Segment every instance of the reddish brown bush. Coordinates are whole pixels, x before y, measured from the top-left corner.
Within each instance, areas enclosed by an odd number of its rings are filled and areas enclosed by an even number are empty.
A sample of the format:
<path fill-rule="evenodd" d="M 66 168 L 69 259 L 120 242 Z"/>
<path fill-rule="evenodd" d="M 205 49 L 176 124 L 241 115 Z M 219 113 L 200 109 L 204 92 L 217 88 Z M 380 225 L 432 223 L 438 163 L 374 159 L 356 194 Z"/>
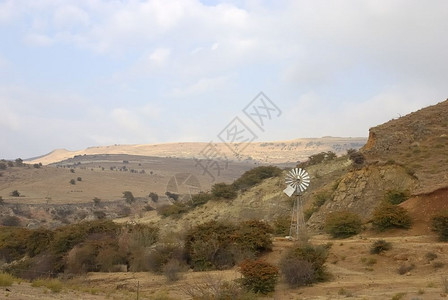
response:
<path fill-rule="evenodd" d="M 275 286 L 278 280 L 279 270 L 274 266 L 262 260 L 246 260 L 241 263 L 239 267 L 240 271 L 243 276 L 242 281 L 243 286 L 249 290 L 258 293 L 266 294 L 275 290 Z"/>

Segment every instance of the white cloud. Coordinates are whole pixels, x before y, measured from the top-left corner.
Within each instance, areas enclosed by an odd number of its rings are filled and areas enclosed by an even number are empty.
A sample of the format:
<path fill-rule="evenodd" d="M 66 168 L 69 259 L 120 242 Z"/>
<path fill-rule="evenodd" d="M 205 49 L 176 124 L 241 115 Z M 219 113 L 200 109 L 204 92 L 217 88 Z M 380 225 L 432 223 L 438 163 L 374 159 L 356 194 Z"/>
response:
<path fill-rule="evenodd" d="M 148 58 L 149 62 L 157 65 L 161 65 L 165 63 L 169 57 L 171 52 L 170 49 L 164 48 L 159 48 L 155 50 L 148 56 Z"/>
<path fill-rule="evenodd" d="M 121 127 L 131 131 L 137 131 L 141 130 L 142 126 L 139 120 L 138 121 L 138 116 L 136 115 L 132 112 L 126 109 L 122 108 L 117 108 L 112 110 L 111 115 L 111 116 L 116 123 L 117 124 Z"/>
<path fill-rule="evenodd" d="M 142 108 L 141 108 L 140 112 L 145 118 L 156 119 L 156 120 L 160 118 L 162 116 L 162 112 L 163 110 L 158 106 L 148 103 Z"/>
<path fill-rule="evenodd" d="M 437 99 L 438 93 L 432 89 L 424 86 L 406 86 L 393 86 L 388 88 L 376 95 L 364 99 L 352 100 L 347 100 L 336 103 L 314 92 L 309 92 L 301 95 L 294 105 L 292 109 L 285 111 L 286 122 L 290 125 L 287 127 L 294 131 L 296 137 L 319 137 L 328 135 L 337 136 L 368 136 L 368 129 L 417 110 L 426 106 L 434 104 L 443 99 Z"/>
<path fill-rule="evenodd" d="M 15 12 L 14 5 L 14 0 L 8 0 L 1 3 L 0 4 L 0 22 L 4 22 L 9 21 L 13 18 Z"/>
<path fill-rule="evenodd" d="M 73 5 L 62 6 L 57 8 L 54 13 L 53 17 L 53 21 L 57 28 L 70 28 L 78 26 L 85 26 L 89 25 L 89 17 L 86 11 L 80 8 Z"/>
<path fill-rule="evenodd" d="M 40 47 L 44 47 L 52 45 L 54 41 L 53 40 L 53 39 L 45 35 L 41 34 L 36 34 L 30 33 L 24 37 L 24 41 L 27 45 Z"/>
<path fill-rule="evenodd" d="M 175 88 L 170 94 L 171 96 L 176 97 L 187 97 L 195 95 L 199 95 L 207 92 L 214 91 L 218 91 L 224 87 L 228 84 L 228 77 L 217 77 L 215 78 L 202 78 L 192 84 L 182 88 Z"/>
<path fill-rule="evenodd" d="M 5 101 L 4 99 L 0 98 L 0 105 L 2 108 L 2 116 L 0 119 L 0 124 L 2 128 L 2 130 L 7 130 L 16 131 L 20 129 L 21 128 L 20 115 L 12 108 L 10 104 Z"/>

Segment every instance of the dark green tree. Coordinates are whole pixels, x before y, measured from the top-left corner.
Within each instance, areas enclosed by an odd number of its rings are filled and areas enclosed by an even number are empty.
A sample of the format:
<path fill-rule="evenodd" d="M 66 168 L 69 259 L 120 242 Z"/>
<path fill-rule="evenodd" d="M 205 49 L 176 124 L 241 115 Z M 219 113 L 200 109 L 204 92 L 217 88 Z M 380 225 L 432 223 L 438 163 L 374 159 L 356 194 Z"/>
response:
<path fill-rule="evenodd" d="M 133 192 L 128 191 L 124 191 L 126 192 L 123 192 L 123 197 L 127 203 L 131 204 L 132 203 L 136 200 L 135 199 L 132 193 Z"/>

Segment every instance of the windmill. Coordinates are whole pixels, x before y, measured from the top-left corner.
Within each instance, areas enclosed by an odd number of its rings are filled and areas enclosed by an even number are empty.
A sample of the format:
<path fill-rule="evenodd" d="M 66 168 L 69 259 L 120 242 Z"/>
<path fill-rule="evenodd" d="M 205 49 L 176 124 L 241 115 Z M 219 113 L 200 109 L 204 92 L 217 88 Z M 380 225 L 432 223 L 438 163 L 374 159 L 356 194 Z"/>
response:
<path fill-rule="evenodd" d="M 287 186 L 284 191 L 284 193 L 291 197 L 296 193 L 296 198 L 294 202 L 293 207 L 291 219 L 290 231 L 289 236 L 292 238 L 299 239 L 299 234 L 305 233 L 306 230 L 304 217 L 302 196 L 303 192 L 307 189 L 310 183 L 310 177 L 308 173 L 303 169 L 299 168 L 294 168 L 287 173 L 285 180 Z"/>

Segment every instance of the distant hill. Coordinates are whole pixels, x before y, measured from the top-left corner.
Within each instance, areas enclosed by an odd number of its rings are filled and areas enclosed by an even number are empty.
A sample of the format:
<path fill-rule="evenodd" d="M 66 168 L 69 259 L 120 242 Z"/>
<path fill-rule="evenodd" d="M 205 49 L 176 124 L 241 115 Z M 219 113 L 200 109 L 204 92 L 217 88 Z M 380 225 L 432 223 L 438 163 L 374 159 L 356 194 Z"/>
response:
<path fill-rule="evenodd" d="M 302 161 L 306 160 L 311 155 L 325 151 L 332 151 L 339 155 L 345 153 L 347 149 L 353 148 L 358 149 L 366 143 L 367 139 L 363 137 L 358 138 L 330 137 L 325 137 L 321 138 L 308 138 L 296 139 L 288 141 L 262 142 L 256 142 L 249 144 L 241 151 L 236 156 L 226 144 L 222 143 L 218 143 L 214 144 L 221 155 L 225 155 L 229 160 L 248 161 L 254 160 L 261 163 L 284 163 Z M 71 151 L 64 149 L 57 149 L 45 155 L 27 160 L 28 163 L 41 163 L 45 165 L 65 160 L 80 155 L 113 154 L 122 154 L 146 156 L 161 157 L 190 158 L 201 157 L 201 152 L 207 147 L 208 143 L 198 142 L 186 142 L 182 143 L 149 144 L 129 145 L 117 145 L 93 147 L 77 151 Z"/>

